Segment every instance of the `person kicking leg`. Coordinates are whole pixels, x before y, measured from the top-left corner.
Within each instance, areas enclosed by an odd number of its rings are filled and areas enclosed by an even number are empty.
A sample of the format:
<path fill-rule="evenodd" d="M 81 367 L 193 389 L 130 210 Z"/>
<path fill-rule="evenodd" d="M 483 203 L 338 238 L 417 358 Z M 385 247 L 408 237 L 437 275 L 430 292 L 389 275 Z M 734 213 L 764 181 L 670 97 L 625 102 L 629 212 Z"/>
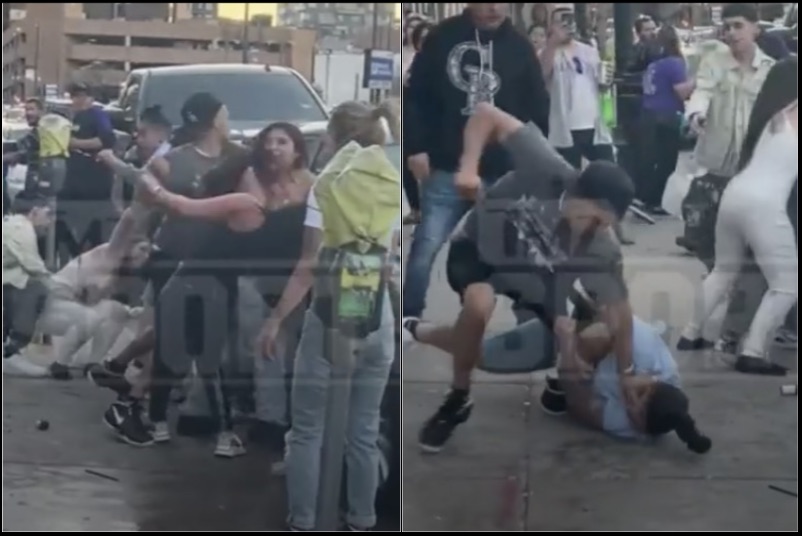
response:
<path fill-rule="evenodd" d="M 634 186 L 630 178 L 616 165 L 608 162 L 594 162 L 580 172 L 561 159 L 535 125 L 526 125 L 489 104 L 480 104 L 466 126 L 461 170 L 456 179 L 457 187 L 469 198 L 482 200 L 469 213 L 460 232 L 452 240 L 447 261 L 447 274 L 450 285 L 462 297 L 462 309 L 453 327 L 436 333 L 454 358 L 453 387 L 440 407 L 421 429 L 419 440 L 422 450 L 430 452 L 439 452 L 457 426 L 469 418 L 473 404 L 469 395 L 472 371 L 482 362 L 484 333 L 493 311 L 498 294 L 507 295 L 522 307 L 533 311 L 550 332 L 570 321 L 567 315 L 567 302 L 577 281 L 594 300 L 593 316 L 601 316 L 613 331 L 621 375 L 621 386 L 625 393 L 630 393 L 632 314 L 623 277 L 620 246 L 611 229 L 628 208 L 634 195 Z M 484 147 L 492 141 L 499 142 L 508 150 L 516 168 L 481 196 L 481 183 L 476 172 Z M 420 320 L 407 318 L 402 323 L 414 334 L 420 326 Z M 551 363 L 553 351 L 549 349 L 547 363 Z"/>

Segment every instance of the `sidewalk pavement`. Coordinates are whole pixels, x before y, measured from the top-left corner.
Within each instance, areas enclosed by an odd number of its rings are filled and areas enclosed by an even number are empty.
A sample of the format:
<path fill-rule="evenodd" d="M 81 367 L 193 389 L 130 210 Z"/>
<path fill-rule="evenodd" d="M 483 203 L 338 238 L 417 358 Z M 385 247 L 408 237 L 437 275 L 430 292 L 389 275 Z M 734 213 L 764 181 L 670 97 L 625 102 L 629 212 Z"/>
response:
<path fill-rule="evenodd" d="M 245 456 L 234 460 L 213 458 L 213 442 L 178 437 L 169 445 L 137 449 L 119 442 L 102 422 L 102 413 L 113 398 L 110 392 L 93 387 L 83 378 L 65 382 L 15 378 L 3 380 L 3 531 L 50 531 L 185 530 L 192 531 L 283 530 L 286 511 L 283 478 L 271 475 L 270 465 L 278 459 L 271 453 L 253 449 Z M 41 420 L 49 421 L 49 430 L 39 430 L 36 423 Z"/>
<path fill-rule="evenodd" d="M 479 373 L 473 393 L 476 405 L 470 420 L 458 429 L 448 446 L 438 455 L 422 455 L 417 446 L 418 429 L 439 404 L 451 378 L 449 357 L 430 348 L 418 347 L 403 356 L 403 530 L 601 531 L 650 530 L 693 531 L 715 530 L 746 531 L 797 530 L 797 499 L 769 488 L 770 484 L 797 493 L 798 409 L 796 397 L 781 397 L 779 387 L 786 383 L 796 383 L 796 355 L 777 355 L 778 361 L 794 366 L 794 376 L 781 379 L 748 377 L 731 371 L 718 355 L 709 354 L 676 354 L 697 425 L 715 442 L 712 451 L 702 457 L 690 452 L 673 434 L 652 445 L 630 445 L 580 427 L 563 418 L 546 416 L 537 403 L 543 387 L 543 373 L 500 377 Z M 629 230 L 638 243 L 626 250 L 627 278 L 635 311 L 643 318 L 665 321 L 672 344 L 691 312 L 693 295 L 702 275 L 701 263 L 680 255 L 672 240 L 680 228 L 677 221 L 665 220 L 654 226 L 631 224 Z M 442 254 L 436 267 L 425 318 L 435 321 L 452 322 L 458 309 L 457 300 L 445 282 Z M 514 324 L 507 303 L 500 302 L 490 330 L 499 331 Z"/>

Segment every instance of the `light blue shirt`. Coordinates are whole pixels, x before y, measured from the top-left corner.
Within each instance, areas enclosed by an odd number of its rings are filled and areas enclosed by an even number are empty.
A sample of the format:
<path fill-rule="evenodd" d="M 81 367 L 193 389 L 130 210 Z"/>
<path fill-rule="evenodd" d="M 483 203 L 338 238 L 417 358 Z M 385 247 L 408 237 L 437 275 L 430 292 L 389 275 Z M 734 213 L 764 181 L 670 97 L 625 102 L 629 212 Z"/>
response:
<path fill-rule="evenodd" d="M 677 364 L 663 339 L 651 325 L 635 316 L 633 320 L 633 331 L 632 358 L 636 374 L 652 376 L 659 381 L 679 387 L 680 381 Z M 616 357 L 611 355 L 600 362 L 596 369 L 593 380 L 594 393 L 603 406 L 603 429 L 614 436 L 632 439 L 642 435 L 633 428 L 627 413 L 620 385 Z"/>

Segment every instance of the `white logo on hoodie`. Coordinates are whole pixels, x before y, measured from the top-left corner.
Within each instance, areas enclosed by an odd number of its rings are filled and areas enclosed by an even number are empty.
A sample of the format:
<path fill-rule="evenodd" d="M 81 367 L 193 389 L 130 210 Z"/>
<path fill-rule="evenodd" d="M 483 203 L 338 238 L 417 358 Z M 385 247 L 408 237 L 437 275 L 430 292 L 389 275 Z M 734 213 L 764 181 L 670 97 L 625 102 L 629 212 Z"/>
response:
<path fill-rule="evenodd" d="M 493 41 L 485 45 L 476 40 L 461 43 L 455 46 L 449 53 L 446 66 L 449 80 L 456 88 L 467 94 L 466 105 L 462 110 L 462 114 L 467 116 L 472 115 L 477 105 L 482 102 L 493 103 L 495 96 L 501 88 L 501 78 L 493 69 Z M 464 56 L 470 52 L 479 55 L 479 66 L 469 64 L 463 65 Z"/>

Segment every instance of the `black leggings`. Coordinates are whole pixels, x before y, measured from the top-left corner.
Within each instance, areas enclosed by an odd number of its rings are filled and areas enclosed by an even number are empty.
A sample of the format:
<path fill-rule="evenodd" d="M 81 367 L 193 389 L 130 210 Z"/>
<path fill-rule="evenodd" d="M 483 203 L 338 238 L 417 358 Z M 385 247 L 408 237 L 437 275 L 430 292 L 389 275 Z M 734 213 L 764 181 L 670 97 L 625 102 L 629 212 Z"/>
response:
<path fill-rule="evenodd" d="M 223 357 L 227 346 L 230 353 L 237 350 L 237 292 L 236 277 L 199 272 L 182 265 L 160 289 L 155 309 L 155 322 L 156 344 L 153 351 L 153 369 L 149 415 L 152 422 L 166 422 L 171 389 L 189 373 L 194 363 L 204 385 L 211 414 L 219 420 L 217 388 L 219 383 L 223 409 L 222 422 L 224 431 L 234 429 L 231 415 L 229 386 L 222 369 Z"/>
<path fill-rule="evenodd" d="M 8 338 L 8 346 L 4 348 L 4 358 L 13 354 L 6 355 L 6 351 L 11 352 L 16 352 L 26 347 L 32 340 L 39 317 L 43 311 L 48 294 L 48 288 L 43 280 L 31 277 L 24 288 L 20 289 L 9 285 L 3 285 L 3 334 L 4 342 Z"/>

